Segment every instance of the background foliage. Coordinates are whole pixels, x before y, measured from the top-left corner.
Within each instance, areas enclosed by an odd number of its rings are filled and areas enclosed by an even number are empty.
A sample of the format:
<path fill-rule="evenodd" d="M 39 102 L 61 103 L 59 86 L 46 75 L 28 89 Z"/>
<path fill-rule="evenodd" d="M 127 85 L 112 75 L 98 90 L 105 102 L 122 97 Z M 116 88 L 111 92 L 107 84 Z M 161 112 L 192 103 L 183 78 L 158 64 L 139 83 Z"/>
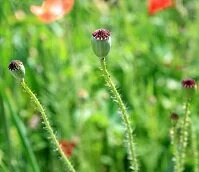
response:
<path fill-rule="evenodd" d="M 124 147 L 124 141 L 123 129 L 117 108 L 109 97 L 109 93 L 104 85 L 104 81 L 99 69 L 99 61 L 94 55 L 91 49 L 90 42 L 91 32 L 98 28 L 108 28 L 112 33 L 112 48 L 108 60 L 108 67 L 128 108 L 136 137 L 137 147 L 141 171 L 154 172 L 164 172 L 173 171 L 172 152 L 169 136 L 169 129 L 171 125 L 169 118 L 169 114 L 174 111 L 183 116 L 183 95 L 180 84 L 182 79 L 188 77 L 199 79 L 198 67 L 199 41 L 199 4 L 198 0 L 186 0 L 174 7 L 161 12 L 153 16 L 149 16 L 147 12 L 147 4 L 145 0 L 135 1 L 127 0 L 123 1 L 111 0 L 107 1 L 99 0 L 77 0 L 71 13 L 60 20 L 50 24 L 43 24 L 29 10 L 30 5 L 41 4 L 41 1 L 27 1 L 1 0 L 0 15 L 0 58 L 1 62 L 0 67 L 0 171 L 9 171 L 20 172 L 25 171 L 32 172 L 34 166 L 44 172 L 52 172 L 63 171 L 56 153 L 52 151 L 52 145 L 46 137 L 41 121 L 37 121 L 38 113 L 17 82 L 9 73 L 7 67 L 12 58 L 22 60 L 26 68 L 26 75 L 25 79 L 43 104 L 50 119 L 52 126 L 56 130 L 57 136 L 60 140 L 75 140 L 77 143 L 71 159 L 78 172 L 117 172 L 128 171 L 127 153 Z M 192 105 L 192 116 L 197 134 L 199 131 L 198 104 L 198 91 Z M 192 171 L 192 153 L 189 148 L 185 171 Z"/>

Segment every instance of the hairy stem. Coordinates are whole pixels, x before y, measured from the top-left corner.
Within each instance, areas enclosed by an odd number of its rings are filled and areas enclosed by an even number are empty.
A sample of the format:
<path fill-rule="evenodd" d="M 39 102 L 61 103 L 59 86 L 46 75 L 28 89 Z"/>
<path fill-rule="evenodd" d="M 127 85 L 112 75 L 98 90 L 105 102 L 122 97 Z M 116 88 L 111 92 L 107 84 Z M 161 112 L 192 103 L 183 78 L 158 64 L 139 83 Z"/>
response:
<path fill-rule="evenodd" d="M 50 136 L 51 141 L 55 144 L 56 149 L 60 155 L 65 165 L 68 169 L 71 172 L 75 172 L 75 170 L 71 163 L 65 155 L 58 141 L 57 140 L 52 128 L 51 127 L 46 114 L 44 110 L 44 109 L 39 101 L 35 95 L 30 89 L 24 81 L 23 79 L 21 82 L 21 85 L 28 94 L 33 101 L 36 107 L 41 114 L 41 116 L 45 125 L 46 128 Z"/>
<path fill-rule="evenodd" d="M 184 166 L 186 157 L 186 150 L 188 142 L 189 133 L 190 121 L 190 114 L 189 110 L 190 108 L 190 104 L 188 100 L 185 105 L 185 111 L 184 118 L 182 124 L 181 130 L 180 145 L 180 172 L 182 172 L 184 170 Z"/>
<path fill-rule="evenodd" d="M 174 172 L 180 172 L 180 159 L 179 154 L 178 143 L 177 128 L 176 124 L 174 125 L 173 126 L 170 131 L 171 141 L 172 146 L 173 144 L 174 154 L 174 165 L 175 163 L 174 168 Z"/>
<path fill-rule="evenodd" d="M 195 128 L 194 129 L 193 124 L 191 121 L 191 128 L 190 126 L 191 130 L 191 143 L 193 156 L 194 162 L 194 172 L 199 172 L 199 165 L 198 162 L 199 164 L 198 160 L 199 162 L 198 155 L 197 142 L 197 138 Z"/>
<path fill-rule="evenodd" d="M 121 112 L 121 117 L 125 127 L 125 131 L 128 147 L 128 151 L 131 167 L 132 171 L 138 172 L 139 168 L 136 154 L 135 143 L 134 138 L 132 130 L 130 123 L 130 121 L 127 113 L 126 108 L 115 86 L 111 79 L 106 67 L 105 57 L 100 59 L 102 71 L 105 79 L 108 85 L 109 89 L 110 89 Z"/>

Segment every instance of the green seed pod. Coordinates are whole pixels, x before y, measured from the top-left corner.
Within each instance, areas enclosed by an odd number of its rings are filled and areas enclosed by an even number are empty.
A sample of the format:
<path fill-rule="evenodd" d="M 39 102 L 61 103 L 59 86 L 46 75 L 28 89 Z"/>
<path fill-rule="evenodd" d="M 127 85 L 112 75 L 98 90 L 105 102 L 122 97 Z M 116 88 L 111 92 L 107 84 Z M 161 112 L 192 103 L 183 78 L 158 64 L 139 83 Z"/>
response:
<path fill-rule="evenodd" d="M 23 79 L 25 75 L 25 68 L 22 62 L 18 60 L 12 60 L 8 67 L 8 68 L 11 72 L 11 73 L 16 79 L 23 80 Z"/>
<path fill-rule="evenodd" d="M 111 46 L 111 39 L 110 32 L 107 30 L 103 29 L 99 29 L 95 31 L 92 34 L 92 41 L 91 39 L 92 48 L 96 56 L 100 57 L 98 58 L 103 58 L 107 56 L 110 50 Z"/>
<path fill-rule="evenodd" d="M 193 79 L 184 79 L 182 82 L 183 90 L 185 94 L 185 98 L 187 99 L 191 99 L 195 93 L 197 89 L 197 85 L 195 80 Z"/>

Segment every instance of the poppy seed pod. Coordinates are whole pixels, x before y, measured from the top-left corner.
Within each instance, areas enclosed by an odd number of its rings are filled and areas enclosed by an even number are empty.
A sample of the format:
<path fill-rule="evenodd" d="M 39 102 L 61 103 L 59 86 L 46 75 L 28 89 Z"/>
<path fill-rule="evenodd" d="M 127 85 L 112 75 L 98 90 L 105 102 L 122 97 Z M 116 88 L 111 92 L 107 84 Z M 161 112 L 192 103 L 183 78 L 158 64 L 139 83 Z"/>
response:
<path fill-rule="evenodd" d="M 190 99 L 194 95 L 197 88 L 197 85 L 195 80 L 193 79 L 189 79 L 191 78 L 187 79 L 184 79 L 182 82 L 183 89 L 185 93 L 186 98 Z"/>
<path fill-rule="evenodd" d="M 170 120 L 174 122 L 178 121 L 179 117 L 179 115 L 177 113 L 173 112 L 170 114 Z"/>
<path fill-rule="evenodd" d="M 25 68 L 22 62 L 18 60 L 12 60 L 8 67 L 8 68 L 11 72 L 12 75 L 17 79 L 22 80 L 24 78 L 25 74 Z"/>
<path fill-rule="evenodd" d="M 110 32 L 108 30 L 104 29 L 99 29 L 95 31 L 92 34 L 92 41 L 91 39 L 92 48 L 96 56 L 100 57 L 98 58 L 103 58 L 107 56 L 110 50 L 111 46 L 111 39 Z"/>

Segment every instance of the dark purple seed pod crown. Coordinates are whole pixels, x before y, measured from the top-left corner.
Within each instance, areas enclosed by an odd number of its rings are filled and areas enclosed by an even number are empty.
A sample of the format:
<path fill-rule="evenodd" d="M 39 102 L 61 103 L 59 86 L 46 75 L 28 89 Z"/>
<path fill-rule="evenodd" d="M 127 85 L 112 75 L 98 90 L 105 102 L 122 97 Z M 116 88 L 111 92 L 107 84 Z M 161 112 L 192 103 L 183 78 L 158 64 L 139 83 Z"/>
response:
<path fill-rule="evenodd" d="M 185 88 L 194 88 L 198 85 L 196 85 L 196 81 L 193 79 L 184 79 L 182 82 L 182 86 Z"/>
<path fill-rule="evenodd" d="M 110 35 L 110 32 L 107 30 L 103 29 L 99 29 L 95 31 L 92 33 L 92 35 L 93 37 L 98 40 L 105 40 L 109 39 Z"/>
<path fill-rule="evenodd" d="M 195 93 L 195 92 L 197 88 L 197 84 L 195 80 L 190 78 L 182 80 L 182 86 L 184 90 L 186 98 L 189 99 L 191 99 Z"/>
<path fill-rule="evenodd" d="M 25 74 L 25 68 L 22 62 L 18 60 L 12 60 L 9 65 L 8 68 L 11 72 L 12 75 L 16 78 L 20 80 L 22 80 L 24 78 Z"/>
<path fill-rule="evenodd" d="M 93 51 L 94 51 L 95 55 L 101 58 L 103 58 L 107 56 L 110 50 L 111 46 L 111 35 L 109 31 L 105 29 L 98 29 L 92 33 L 92 38 L 91 42 Z"/>

